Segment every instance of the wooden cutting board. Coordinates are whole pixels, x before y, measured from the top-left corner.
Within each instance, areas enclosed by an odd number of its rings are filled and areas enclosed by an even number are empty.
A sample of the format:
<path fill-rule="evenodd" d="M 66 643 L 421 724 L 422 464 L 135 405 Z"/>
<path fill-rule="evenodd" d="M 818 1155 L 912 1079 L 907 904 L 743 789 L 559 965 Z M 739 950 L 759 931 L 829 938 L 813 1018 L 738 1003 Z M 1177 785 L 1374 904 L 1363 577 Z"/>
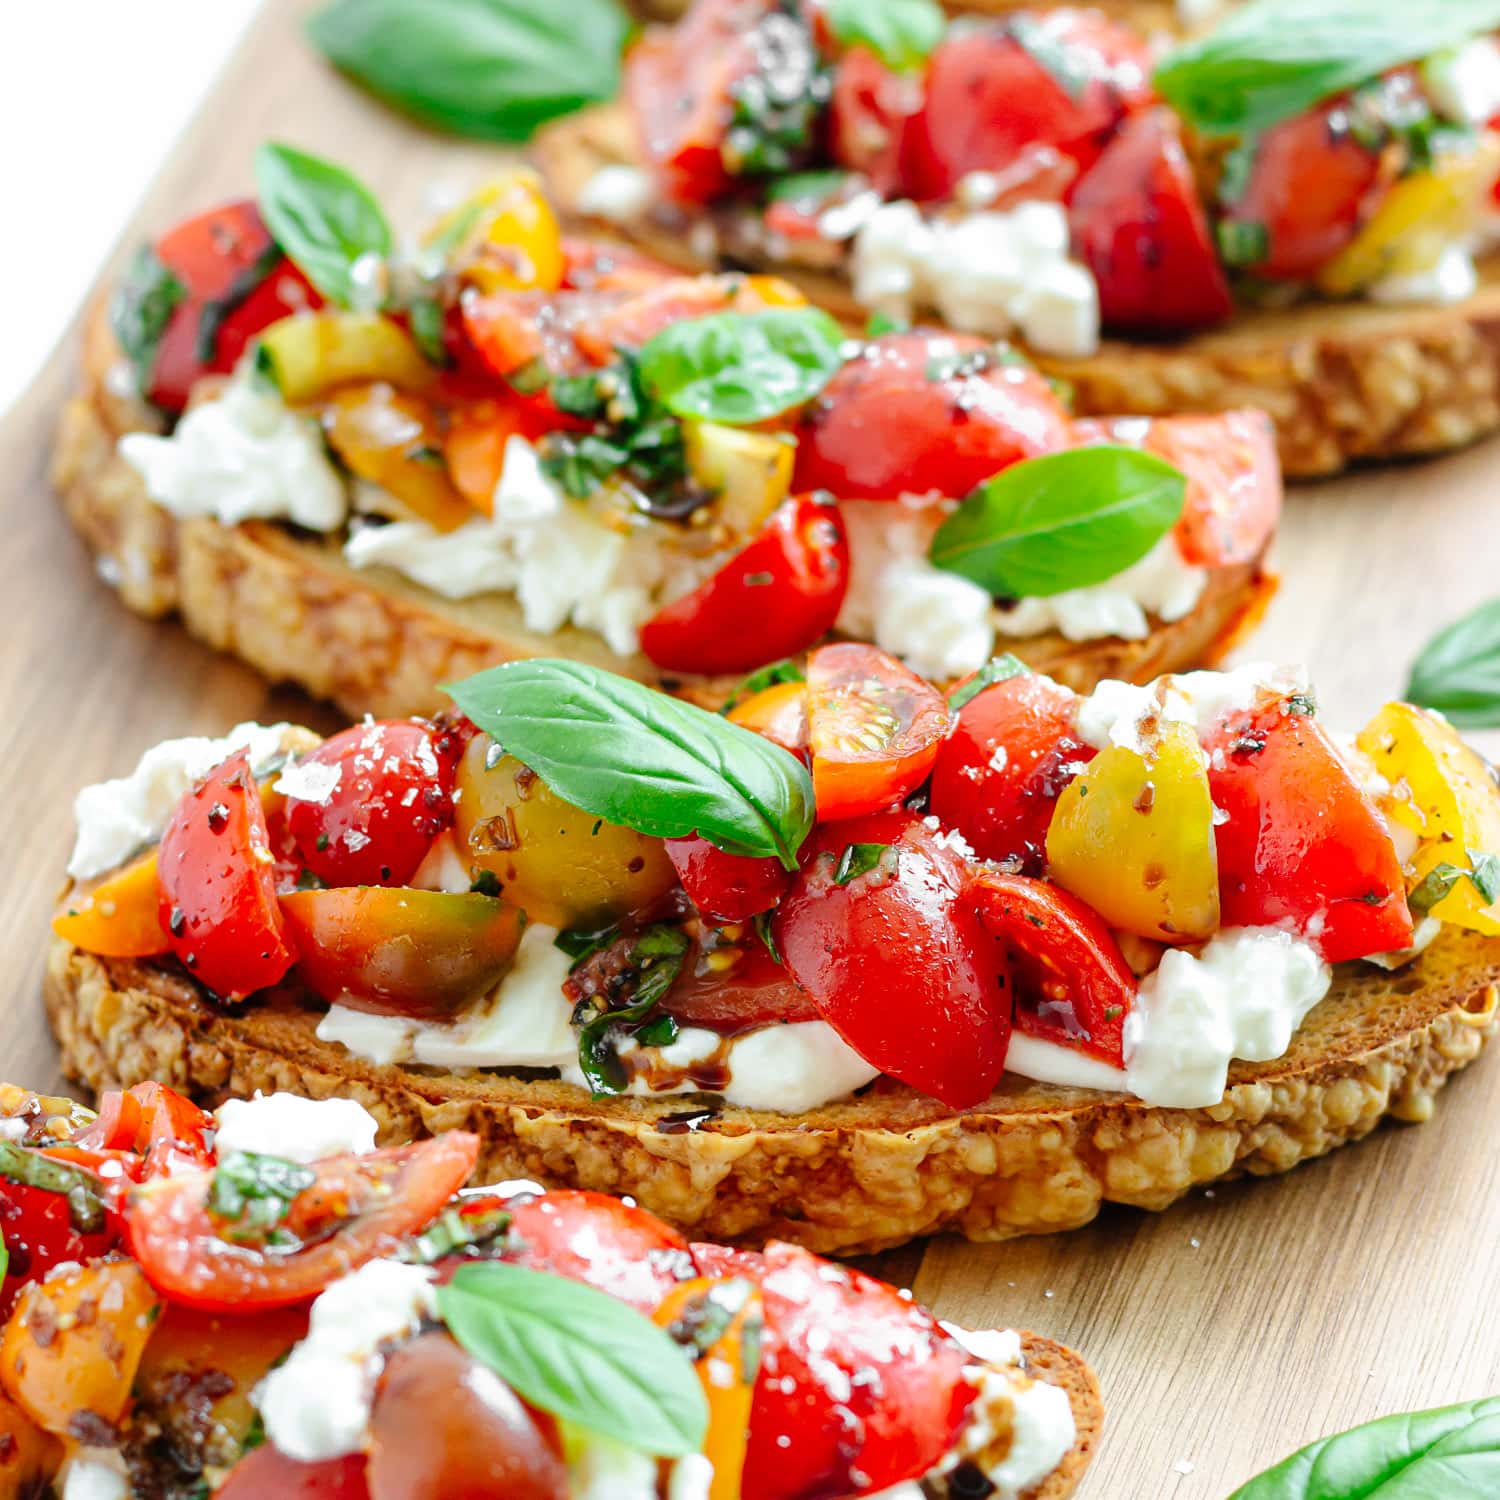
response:
<path fill-rule="evenodd" d="M 1284 1178 L 1222 1187 L 1160 1217 L 1113 1209 L 1081 1233 L 984 1247 L 946 1239 L 885 1257 L 880 1267 L 949 1317 L 972 1326 L 1031 1326 L 1084 1349 L 1098 1369 L 1111 1413 L 1104 1446 L 1080 1493 L 1087 1500 L 1220 1500 L 1260 1468 L 1312 1438 L 1387 1413 L 1500 1393 L 1500 1098 L 1500 1058 L 1487 1058 L 1449 1088 L 1431 1125 L 1393 1129 Z M 71 336 L 0 430 L 0 589 L 7 641 L 0 659 L 0 848 L 0 942 L 13 978 L 0 1017 L 0 1077 L 46 1087 L 57 1071 L 38 1000 L 43 937 L 71 838 L 70 802 L 79 785 L 128 770 L 143 747 L 169 734 L 220 732 L 242 717 L 295 717 L 333 728 L 327 712 L 189 641 L 173 625 L 144 623 L 122 610 L 57 512 L 44 477 L 51 427 L 75 365 Z M 1293 494 L 1279 551 L 1286 583 L 1252 653 L 1311 663 L 1327 720 L 1355 727 L 1382 699 L 1400 692 L 1413 651 L 1437 626 L 1500 588 L 1500 443 L 1430 464 L 1383 470 Z M 418 223 L 433 184 L 462 186 L 496 163 L 495 152 L 428 136 L 371 103 L 316 62 L 299 39 L 300 4 L 271 0 L 148 195 L 126 243 L 212 202 L 250 190 L 251 151 L 264 138 L 282 139 L 344 161 L 378 189 L 396 223 Z"/>

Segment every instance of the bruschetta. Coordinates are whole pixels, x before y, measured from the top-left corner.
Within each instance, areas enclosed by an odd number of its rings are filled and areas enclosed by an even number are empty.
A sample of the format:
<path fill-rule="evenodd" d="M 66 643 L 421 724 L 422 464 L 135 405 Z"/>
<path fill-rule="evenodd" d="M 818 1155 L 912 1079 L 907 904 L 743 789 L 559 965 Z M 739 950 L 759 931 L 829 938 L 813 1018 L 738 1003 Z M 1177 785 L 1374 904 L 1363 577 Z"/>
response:
<path fill-rule="evenodd" d="M 414 1145 L 375 1149 L 376 1121 L 355 1101 L 276 1094 L 226 1103 L 213 1115 L 168 1088 L 150 1084 L 102 1098 L 99 1112 L 0 1085 L 0 1211 L 10 1255 L 0 1291 L 0 1481 L 7 1495 L 153 1500 L 211 1494 L 221 1500 L 453 1500 L 457 1497 L 784 1500 L 871 1495 L 910 1483 L 933 1495 L 1059 1500 L 1072 1493 L 1098 1438 L 1103 1411 L 1092 1372 L 1076 1353 L 1030 1332 L 965 1330 L 938 1320 L 893 1287 L 782 1242 L 756 1253 L 689 1241 L 643 1209 L 597 1193 L 546 1190 L 525 1180 L 468 1186 L 481 1150 L 474 1134 L 450 1129 Z"/>
<path fill-rule="evenodd" d="M 1323 728 L 1302 675 L 1265 666 L 1167 676 L 1144 688 L 1109 680 L 1085 697 L 1006 658 L 946 696 L 873 647 L 845 642 L 814 650 L 806 667 L 717 715 L 573 661 L 511 662 L 448 688 L 457 709 L 438 719 L 364 723 L 309 748 L 305 732 L 244 724 L 224 740 L 167 741 L 127 777 L 81 794 L 71 887 L 54 924 L 46 996 L 68 1071 L 97 1090 L 157 1078 L 201 1098 L 278 1087 L 359 1098 L 392 1143 L 458 1123 L 481 1136 L 481 1172 L 623 1193 L 691 1231 L 751 1242 L 778 1235 L 828 1252 L 875 1248 L 951 1227 L 980 1240 L 1082 1225 L 1108 1200 L 1161 1209 L 1199 1183 L 1284 1169 L 1368 1132 L 1385 1116 L 1425 1119 L 1439 1089 L 1500 1027 L 1500 791 L 1488 766 L 1437 715 L 1391 703 L 1351 740 Z"/>
<path fill-rule="evenodd" d="M 1375 0 L 1265 0 L 1232 10 L 1213 30 L 1162 55 L 1148 27 L 1089 8 L 1042 7 L 1001 17 L 877 23 L 857 6 L 698 0 L 674 26 L 653 29 L 628 55 L 622 99 L 550 126 L 535 151 L 558 202 L 574 220 L 602 224 L 681 267 L 748 266 L 787 276 L 854 327 L 871 314 L 902 319 L 938 314 L 954 329 L 1019 339 L 1042 369 L 1071 383 L 1079 412 L 1148 414 L 1255 407 L 1274 417 L 1288 475 L 1327 475 L 1359 460 L 1443 451 L 1500 426 L 1500 362 L 1492 332 L 1500 306 L 1488 247 L 1500 166 L 1500 51 L 1480 12 L 1432 7 L 1410 16 Z"/>
<path fill-rule="evenodd" d="M 785 281 L 737 274 L 687 276 L 598 242 L 565 240 L 532 175 L 518 169 L 451 210 L 406 260 L 391 253 L 383 218 L 330 270 L 324 245 L 282 201 L 296 189 L 333 217 L 346 201 L 378 206 L 347 173 L 271 147 L 261 154 L 262 196 L 191 219 L 145 250 L 87 333 L 85 389 L 64 415 L 53 473 L 68 513 L 127 604 L 150 615 L 176 610 L 195 634 L 356 713 L 436 712 L 438 683 L 515 656 L 568 655 L 718 704 L 737 678 L 834 636 L 873 641 L 936 679 L 974 671 L 999 645 L 1081 687 L 1108 675 L 1140 679 L 1214 659 L 1258 616 L 1272 585 L 1264 563 L 1282 495 L 1269 423 L 1257 412 L 1109 423 L 1073 421 L 1054 387 L 1005 346 L 925 328 L 854 341 Z"/>

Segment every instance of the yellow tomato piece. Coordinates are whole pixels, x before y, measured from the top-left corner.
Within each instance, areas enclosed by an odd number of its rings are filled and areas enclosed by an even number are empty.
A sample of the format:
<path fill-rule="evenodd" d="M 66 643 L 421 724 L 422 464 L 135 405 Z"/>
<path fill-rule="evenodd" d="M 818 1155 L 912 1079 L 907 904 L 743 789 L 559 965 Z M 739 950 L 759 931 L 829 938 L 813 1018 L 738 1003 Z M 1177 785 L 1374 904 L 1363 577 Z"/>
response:
<path fill-rule="evenodd" d="M 72 899 L 53 919 L 53 933 L 86 952 L 109 957 L 147 957 L 167 952 L 171 946 L 159 920 L 159 896 L 157 880 L 157 856 L 154 850 L 96 886 L 88 895 Z"/>
<path fill-rule="evenodd" d="M 537 173 L 527 168 L 516 168 L 480 188 L 437 222 L 426 237 L 426 245 L 444 250 L 446 262 L 463 280 L 485 292 L 512 290 L 557 290 L 565 273 L 560 228 Z"/>
<path fill-rule="evenodd" d="M 1387 276 L 1418 273 L 1436 264 L 1445 248 L 1469 234 L 1500 167 L 1500 141 L 1487 135 L 1477 142 L 1441 152 L 1432 168 L 1411 173 L 1394 184 L 1356 238 L 1318 274 L 1318 287 L 1329 296 L 1348 296 Z"/>
<path fill-rule="evenodd" d="M 1392 789 L 1379 799 L 1382 812 L 1394 824 L 1411 830 L 1420 842 L 1407 876 L 1413 888 L 1442 863 L 1469 870 L 1476 855 L 1500 855 L 1500 789 L 1490 768 L 1445 719 L 1408 703 L 1390 703 L 1380 710 L 1357 737 L 1357 744 Z M 1500 901 L 1488 902 L 1472 880 L 1461 878 L 1427 914 L 1488 935 L 1500 934 Z"/>
<path fill-rule="evenodd" d="M 423 398 L 397 391 L 384 381 L 346 387 L 332 394 L 322 413 L 323 427 L 330 445 L 354 474 L 386 490 L 439 531 L 451 532 L 473 518 L 473 511 L 449 478 L 442 445 L 443 440 L 435 408 Z"/>
<path fill-rule="evenodd" d="M 736 310 L 752 310 L 760 308 L 798 308 L 808 305 L 807 296 L 791 282 L 776 276 L 757 274 L 746 277 L 734 300 Z"/>
<path fill-rule="evenodd" d="M 59 1442 L 36 1425 L 18 1405 L 0 1392 L 0 1500 L 22 1500 L 28 1496 L 53 1493 L 49 1486 L 61 1466 L 64 1450 Z"/>
<path fill-rule="evenodd" d="M 1050 878 L 1095 908 L 1113 928 L 1178 946 L 1205 940 L 1218 928 L 1220 911 L 1213 811 L 1205 758 L 1192 727 L 1174 721 L 1163 726 L 1149 759 L 1131 748 L 1113 745 L 1102 750 L 1060 796 L 1046 837 Z"/>
<path fill-rule="evenodd" d="M 382 381 L 399 389 L 421 393 L 433 387 L 438 372 L 426 361 L 408 334 L 392 320 L 380 314 L 327 310 L 298 314 L 273 324 L 259 336 L 259 361 L 286 401 L 294 405 L 318 401 L 341 386 Z"/>
<path fill-rule="evenodd" d="M 717 518 L 737 539 L 748 540 L 758 535 L 770 515 L 790 492 L 796 445 L 790 434 L 747 430 L 709 422 L 684 423 L 685 458 L 690 476 L 703 488 L 717 493 Z"/>
<path fill-rule="evenodd" d="M 705 1310 L 704 1303 L 714 1303 L 730 1316 L 720 1335 L 696 1355 L 696 1368 L 709 1406 L 709 1421 L 703 1452 L 714 1467 L 708 1500 L 740 1500 L 756 1371 L 753 1364 L 747 1369 L 747 1350 L 764 1320 L 761 1291 L 744 1278 L 693 1278 L 673 1288 L 654 1312 L 654 1321 L 666 1329 L 685 1316 L 695 1324 Z M 755 1330 L 747 1340 L 747 1329 Z"/>
<path fill-rule="evenodd" d="M 497 875 L 505 901 L 522 909 L 530 919 L 559 928 L 606 926 L 624 917 L 648 913 L 675 884 L 675 872 L 661 840 L 610 823 L 561 799 L 516 758 L 505 756 L 487 765 L 494 742 L 485 734 L 472 739 L 457 770 L 455 828 L 466 863 Z"/>
<path fill-rule="evenodd" d="M 125 1412 L 139 1364 L 162 1305 L 137 1263 L 126 1260 L 96 1262 L 25 1287 L 0 1342 L 0 1385 L 35 1423 L 50 1433 L 66 1437 L 71 1419 L 86 1410 L 114 1424 Z"/>

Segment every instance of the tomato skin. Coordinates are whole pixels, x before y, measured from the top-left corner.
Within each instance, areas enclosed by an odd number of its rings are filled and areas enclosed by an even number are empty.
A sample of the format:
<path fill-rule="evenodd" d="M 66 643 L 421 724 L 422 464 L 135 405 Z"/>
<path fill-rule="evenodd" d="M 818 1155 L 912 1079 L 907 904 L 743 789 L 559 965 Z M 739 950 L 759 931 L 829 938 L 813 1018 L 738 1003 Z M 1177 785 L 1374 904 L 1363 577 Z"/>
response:
<path fill-rule="evenodd" d="M 688 896 L 701 913 L 719 922 L 741 922 L 770 909 L 790 885 L 792 877 L 776 858 L 735 855 L 722 850 L 696 835 L 665 841 L 667 853 Z"/>
<path fill-rule="evenodd" d="M 1310 278 L 1352 242 L 1377 203 L 1383 186 L 1382 153 L 1360 143 L 1349 129 L 1344 101 L 1335 101 L 1269 127 L 1255 142 L 1253 164 L 1244 190 L 1223 214 L 1225 223 L 1263 226 L 1267 236 L 1267 255 L 1247 268 L 1261 276 L 1301 281 Z"/>
<path fill-rule="evenodd" d="M 982 934 L 966 900 L 969 869 L 916 815 L 900 810 L 818 827 L 804 847 L 798 880 L 778 908 L 772 928 L 791 975 L 807 990 L 824 1018 L 869 1064 L 956 1109 L 973 1107 L 988 1096 L 1002 1072 L 1010 1030 L 1010 1001 L 1003 954 Z M 890 845 L 877 867 L 841 886 L 835 880 L 837 864 L 849 844 Z"/>
<path fill-rule="evenodd" d="M 298 768 L 316 765 L 338 771 L 338 780 L 325 802 L 288 795 L 286 820 L 306 866 L 329 886 L 406 885 L 426 856 L 434 838 L 452 824 L 454 775 L 462 748 L 457 736 L 416 720 L 355 725 L 337 734 L 298 759 Z"/>
<path fill-rule="evenodd" d="M 976 1392 L 963 1373 L 970 1356 L 925 1311 L 890 1287 L 851 1268 L 833 1265 L 799 1247 L 772 1241 L 754 1269 L 738 1266 L 719 1274 L 748 1274 L 762 1289 L 765 1321 L 761 1362 L 753 1398 L 742 1500 L 822 1500 L 826 1496 L 875 1492 L 922 1476 L 950 1451 Z"/>
<path fill-rule="evenodd" d="M 973 896 L 980 923 L 1010 954 L 1016 1000 L 1014 1030 L 1089 1054 L 1123 1068 L 1123 1027 L 1136 993 L 1136 980 L 1109 928 L 1095 911 L 1073 895 L 1041 880 L 986 870 L 975 877 Z"/>
<path fill-rule="evenodd" d="M 807 663 L 808 733 L 818 817 L 823 821 L 856 817 L 892 806 L 927 779 L 952 721 L 942 694 L 878 648 L 859 643 L 836 643 L 813 652 Z"/>
<path fill-rule="evenodd" d="M 261 1500 L 272 1495 L 278 1500 L 369 1500 L 365 1454 L 356 1454 L 317 1463 L 303 1463 L 283 1455 L 269 1443 L 264 1443 L 241 1458 L 221 1485 L 213 1493 L 213 1500 Z"/>
<path fill-rule="evenodd" d="M 1283 487 L 1273 427 L 1266 413 L 1250 409 L 1211 414 L 1193 414 L 1156 418 L 1112 418 L 1079 420 L 1074 433 L 1080 444 L 1099 442 L 1146 448 L 1182 470 L 1188 481 L 1184 509 L 1173 533 L 1185 561 L 1194 566 L 1221 567 L 1253 561 L 1267 544 L 1280 521 Z"/>
<path fill-rule="evenodd" d="M 602 1193 L 583 1190 L 559 1190 L 508 1204 L 512 1216 L 504 1260 L 586 1283 L 648 1314 L 677 1282 L 695 1274 L 685 1238 L 646 1210 Z"/>
<path fill-rule="evenodd" d="M 847 591 L 849 576 L 849 543 L 836 503 L 824 495 L 803 494 L 784 501 L 771 516 L 762 533 L 696 589 L 660 609 L 640 630 L 641 649 L 658 666 L 666 670 L 709 674 L 743 672 L 807 649 L 832 629 Z"/>
<path fill-rule="evenodd" d="M 90 1150 L 136 1153 L 141 1159 L 137 1180 L 172 1175 L 213 1165 L 216 1158 L 209 1141 L 217 1126 L 216 1118 L 174 1090 L 152 1081 L 124 1091 L 110 1091 L 101 1098 L 97 1119 L 75 1137 L 76 1144 Z"/>
<path fill-rule="evenodd" d="M 66 1196 L 22 1183 L 0 1180 L 0 1233 L 9 1252 L 8 1266 L 0 1288 L 0 1325 L 8 1317 L 22 1289 L 32 1282 L 41 1281 L 54 1266 L 70 1262 L 85 1262 L 106 1255 L 118 1242 L 118 1234 L 111 1228 L 86 1234 L 73 1230 Z"/>
<path fill-rule="evenodd" d="M 1098 286 L 1102 319 L 1107 327 L 1160 333 L 1189 331 L 1219 323 L 1232 314 L 1232 298 L 1175 118 L 1167 110 L 1154 110 L 1130 118 L 1074 191 L 1070 214 L 1075 251 L 1091 269 Z"/>
<path fill-rule="evenodd" d="M 1151 54 L 1143 39 L 1094 12 L 1061 9 L 1045 17 L 1030 17 L 1020 25 L 1004 22 L 947 36 L 929 58 L 924 104 L 907 130 L 903 172 L 906 192 L 919 199 L 950 198 L 963 177 L 973 171 L 1003 171 L 1029 148 L 1039 144 L 1053 147 L 1086 171 L 1097 159 L 1123 115 L 1150 99 Z M 1022 41 L 1029 31 L 1040 32 L 1074 62 L 1087 79 L 1081 90 L 1072 93 Z"/>
<path fill-rule="evenodd" d="M 753 694 L 730 709 L 728 715 L 730 720 L 769 739 L 807 763 L 810 759 L 808 744 L 807 692 L 804 680 L 775 683 Z"/>
<path fill-rule="evenodd" d="M 1262 708 L 1228 715 L 1205 740 L 1210 756 L 1209 782 L 1215 807 L 1228 816 L 1215 827 L 1223 926 L 1292 924 L 1332 963 L 1410 946 L 1413 928 L 1400 862 L 1384 822 L 1321 727 L 1311 715 L 1289 712 L 1285 699 Z"/>
<path fill-rule="evenodd" d="M 275 873 L 265 815 L 245 750 L 235 751 L 182 799 L 168 823 L 159 846 L 160 919 L 175 954 L 198 981 L 224 997 L 241 997 L 279 982 L 296 956 L 287 940 L 275 892 Z"/>
<path fill-rule="evenodd" d="M 1057 796 L 1096 752 L 1073 734 L 1079 695 L 1046 677 L 1025 671 L 982 690 L 959 710 L 952 734 L 942 743 L 932 774 L 928 804 L 943 826 L 959 831 L 982 860 L 1019 859 L 1024 872 L 1039 873 L 1045 861 L 1045 839 Z"/>
<path fill-rule="evenodd" d="M 775 1023 L 796 1023 L 820 1019 L 818 1008 L 781 963 L 771 956 L 758 934 L 747 933 L 742 942 L 740 959 L 728 970 L 684 971 L 663 1000 L 662 1009 L 683 1024 L 709 1029 L 729 1036 Z"/>
<path fill-rule="evenodd" d="M 852 171 L 864 174 L 883 199 L 899 195 L 903 182 L 905 137 L 922 97 L 919 83 L 888 68 L 870 48 L 856 45 L 842 56 L 835 68 L 829 117 L 829 145 L 834 162 Z"/>
<path fill-rule="evenodd" d="M 799 490 L 826 489 L 843 498 L 894 499 L 906 494 L 962 496 L 1014 462 L 1070 446 L 1069 416 L 1046 381 L 1029 366 L 993 363 L 991 347 L 978 338 L 930 329 L 884 336 L 866 344 L 862 354 L 835 374 L 800 426 L 794 485 Z M 929 368 L 967 358 L 972 367 L 931 379 Z"/>
<path fill-rule="evenodd" d="M 207 1311 L 242 1312 L 299 1305 L 317 1297 L 330 1283 L 394 1248 L 396 1241 L 429 1225 L 474 1169 L 481 1143 L 471 1133 L 455 1131 L 407 1146 L 317 1163 L 317 1182 L 294 1200 L 284 1228 L 314 1241 L 295 1252 L 270 1258 L 219 1238 L 207 1207 L 214 1174 L 204 1171 L 139 1185 L 130 1191 L 124 1209 L 127 1247 L 154 1287 L 170 1300 Z"/>

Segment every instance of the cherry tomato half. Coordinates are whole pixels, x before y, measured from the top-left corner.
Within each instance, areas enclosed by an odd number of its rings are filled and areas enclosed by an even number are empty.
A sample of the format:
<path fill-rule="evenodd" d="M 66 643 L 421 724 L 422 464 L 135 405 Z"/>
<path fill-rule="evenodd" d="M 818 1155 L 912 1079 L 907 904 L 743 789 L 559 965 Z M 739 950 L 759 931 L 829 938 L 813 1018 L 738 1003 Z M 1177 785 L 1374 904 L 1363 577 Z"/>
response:
<path fill-rule="evenodd" d="M 804 847 L 798 880 L 778 908 L 772 927 L 789 971 L 811 996 L 822 1015 L 861 1057 L 877 1068 L 956 1109 L 970 1108 L 988 1096 L 1002 1071 L 1009 1036 L 1011 1005 L 1002 952 L 982 934 L 965 897 L 970 870 L 916 815 L 900 810 L 818 827 Z"/>
<path fill-rule="evenodd" d="M 1332 963 L 1410 946 L 1413 928 L 1399 860 L 1386 825 L 1317 721 L 1285 698 L 1255 711 L 1231 714 L 1208 736 L 1210 791 L 1222 817 L 1215 826 L 1223 926 L 1263 926 L 1291 921 Z"/>
<path fill-rule="evenodd" d="M 1221 322 L 1232 313 L 1232 299 L 1175 117 L 1163 108 L 1130 117 L 1074 191 L 1070 212 L 1074 248 L 1091 270 L 1098 286 L 1102 319 L 1108 327 L 1159 333 L 1194 330 Z"/>
<path fill-rule="evenodd" d="M 327 778 L 327 794 L 288 795 L 286 819 L 306 866 L 329 886 L 405 885 L 420 865 L 435 837 L 452 823 L 454 774 L 463 747 L 459 736 L 412 719 L 356 725 L 335 735 L 299 759 L 293 773 L 301 781 Z"/>
<path fill-rule="evenodd" d="M 850 818 L 893 806 L 926 779 L 952 723 L 943 695 L 885 652 L 861 643 L 840 643 L 818 649 L 809 657 L 807 669 L 809 743 L 818 816 L 822 820 Z"/>
<path fill-rule="evenodd" d="M 276 896 L 274 864 L 264 811 L 245 750 L 234 752 L 183 798 L 169 820 L 159 846 L 160 919 L 175 953 L 196 979 L 221 996 L 238 998 L 274 984 L 284 976 L 296 956 L 286 936 Z"/>
<path fill-rule="evenodd" d="M 777 683 L 759 691 L 735 705 L 727 714 L 730 720 L 767 738 L 805 761 L 808 757 L 808 733 L 807 692 L 804 680 Z"/>
<path fill-rule="evenodd" d="M 807 413 L 800 428 L 794 483 L 799 490 L 826 489 L 843 498 L 894 499 L 906 494 L 960 496 L 1017 461 L 1070 445 L 1069 417 L 1049 384 L 1028 365 L 1004 362 L 982 339 L 932 330 L 917 330 L 876 339 L 837 373 Z"/>
<path fill-rule="evenodd" d="M 768 951 L 759 935 L 747 931 L 734 961 L 726 968 L 698 963 L 690 973 L 686 968 L 662 1002 L 662 1009 L 682 1023 L 731 1035 L 777 1023 L 787 1024 L 818 1020 L 821 1014 L 810 996 Z M 729 952 L 721 947 L 715 953 L 722 958 Z"/>
<path fill-rule="evenodd" d="M 720 569 L 691 592 L 663 607 L 641 627 L 641 649 L 657 666 L 670 671 L 710 674 L 743 672 L 808 649 L 832 629 L 848 589 L 849 545 L 836 503 L 822 494 L 804 494 L 784 501 L 771 516 L 763 532 Z"/>
<path fill-rule="evenodd" d="M 921 1477 L 950 1451 L 976 1392 L 963 1374 L 970 1357 L 929 1313 L 888 1286 L 851 1268 L 832 1265 L 800 1247 L 772 1241 L 751 1276 L 761 1287 L 765 1320 L 761 1362 L 752 1405 L 742 1500 L 813 1500 L 817 1497 L 879 1491 Z"/>
<path fill-rule="evenodd" d="M 920 82 L 889 69 L 868 47 L 854 46 L 839 60 L 835 70 L 829 117 L 829 145 L 834 162 L 862 175 L 883 198 L 901 195 L 908 128 L 923 99 Z"/>
<path fill-rule="evenodd" d="M 316 1165 L 317 1182 L 296 1197 L 280 1229 L 305 1243 L 293 1250 L 261 1252 L 224 1240 L 208 1207 L 214 1174 L 207 1171 L 146 1183 L 132 1189 L 124 1207 L 127 1246 L 156 1289 L 173 1301 L 206 1310 L 230 1312 L 290 1306 L 311 1300 L 337 1279 L 393 1249 L 399 1240 L 428 1226 L 467 1179 L 478 1159 L 479 1139 L 470 1133 L 455 1131 L 419 1143 L 360 1156 L 332 1158 Z"/>
<path fill-rule="evenodd" d="M 138 1176 L 146 1179 L 213 1165 L 216 1156 L 209 1141 L 218 1124 L 213 1116 L 176 1091 L 151 1081 L 124 1091 L 109 1091 L 101 1097 L 97 1119 L 75 1136 L 76 1145 L 91 1150 L 134 1153 L 142 1159 Z"/>
<path fill-rule="evenodd" d="M 702 914 L 717 922 L 741 922 L 770 909 L 789 886 L 792 877 L 775 857 L 755 857 L 729 854 L 696 835 L 665 841 L 666 851 L 688 896 Z"/>

